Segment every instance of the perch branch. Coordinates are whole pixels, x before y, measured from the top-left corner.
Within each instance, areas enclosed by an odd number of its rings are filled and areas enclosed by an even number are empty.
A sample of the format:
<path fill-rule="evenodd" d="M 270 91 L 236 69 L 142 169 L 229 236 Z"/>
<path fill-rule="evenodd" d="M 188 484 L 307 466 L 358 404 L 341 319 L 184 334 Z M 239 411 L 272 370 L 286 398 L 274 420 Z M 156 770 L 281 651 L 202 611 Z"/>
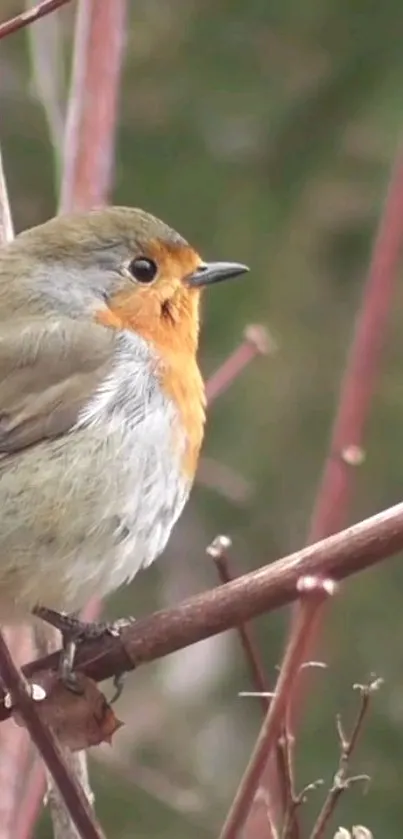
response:
<path fill-rule="evenodd" d="M 119 673 L 131 670 L 141 664 L 164 656 L 211 636 L 227 630 L 262 613 L 274 610 L 294 601 L 300 596 L 297 586 L 300 577 L 310 575 L 340 580 L 379 562 L 403 549 L 403 502 L 328 538 L 217 588 L 193 597 L 171 609 L 166 609 L 121 626 L 116 635 L 106 634 L 99 639 L 83 642 L 77 650 L 77 669 L 96 681 L 107 679 Z M 44 670 L 57 671 L 60 655 L 56 653 L 25 665 L 23 672 L 29 679 Z M 0 707 L 0 720 L 10 716 L 3 703 Z"/>

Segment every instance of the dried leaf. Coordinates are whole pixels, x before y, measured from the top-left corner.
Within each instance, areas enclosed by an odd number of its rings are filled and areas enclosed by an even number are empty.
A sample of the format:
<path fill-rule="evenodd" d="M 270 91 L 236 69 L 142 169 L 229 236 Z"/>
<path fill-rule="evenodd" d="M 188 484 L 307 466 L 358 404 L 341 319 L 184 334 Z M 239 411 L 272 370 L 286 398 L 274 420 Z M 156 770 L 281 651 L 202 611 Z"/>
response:
<path fill-rule="evenodd" d="M 46 698 L 37 703 L 37 711 L 41 718 L 52 730 L 62 745 L 67 746 L 72 752 L 98 745 L 104 742 L 111 743 L 114 733 L 124 724 L 117 719 L 113 710 L 95 682 L 81 673 L 77 673 L 77 692 L 68 689 L 53 672 L 46 671 L 35 675 L 35 684 L 41 686 L 46 693 Z M 19 725 L 23 724 L 17 709 L 12 713 L 15 720 Z"/>

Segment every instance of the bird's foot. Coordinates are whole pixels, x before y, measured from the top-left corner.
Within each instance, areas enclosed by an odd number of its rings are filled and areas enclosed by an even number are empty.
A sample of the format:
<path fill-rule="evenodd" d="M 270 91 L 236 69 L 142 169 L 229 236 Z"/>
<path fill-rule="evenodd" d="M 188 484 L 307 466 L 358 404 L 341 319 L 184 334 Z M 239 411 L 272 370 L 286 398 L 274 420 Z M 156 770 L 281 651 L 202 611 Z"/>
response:
<path fill-rule="evenodd" d="M 74 614 L 69 614 L 38 605 L 33 610 L 34 615 L 60 631 L 63 645 L 59 665 L 59 671 L 60 679 L 67 688 L 75 693 L 82 693 L 82 689 L 74 672 L 74 663 L 77 646 L 84 641 L 96 640 L 107 635 L 118 636 L 121 628 L 133 622 L 134 618 L 125 619 L 114 622 L 88 622 L 82 621 Z M 123 690 L 125 674 L 117 674 L 114 678 L 115 692 L 112 699 L 111 704 L 117 701 Z"/>
<path fill-rule="evenodd" d="M 63 637 L 70 640 L 74 640 L 76 644 L 82 641 L 95 640 L 107 634 L 116 635 L 117 629 L 114 624 L 105 622 L 90 622 L 82 621 L 74 614 L 69 614 L 41 606 L 36 606 L 33 610 L 34 615 L 60 631 Z"/>

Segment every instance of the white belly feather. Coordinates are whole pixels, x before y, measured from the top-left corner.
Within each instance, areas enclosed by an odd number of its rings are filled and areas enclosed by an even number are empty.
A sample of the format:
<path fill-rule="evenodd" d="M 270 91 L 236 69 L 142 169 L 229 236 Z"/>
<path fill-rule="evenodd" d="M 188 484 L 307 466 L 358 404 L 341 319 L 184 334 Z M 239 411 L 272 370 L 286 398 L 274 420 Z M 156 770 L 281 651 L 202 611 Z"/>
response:
<path fill-rule="evenodd" d="M 151 563 L 164 549 L 174 524 L 182 511 L 190 490 L 190 481 L 183 476 L 181 469 L 181 445 L 176 408 L 162 390 L 156 372 L 156 360 L 143 340 L 132 334 L 123 333 L 119 336 L 113 372 L 83 410 L 70 434 L 21 453 L 5 470 L 0 482 L 1 525 L 0 544 L 0 605 L 7 620 L 26 612 L 38 602 L 53 608 L 72 610 L 80 607 L 93 595 L 104 596 L 135 576 L 139 569 Z M 24 461 L 25 484 L 22 489 L 19 474 L 22 457 Z"/>

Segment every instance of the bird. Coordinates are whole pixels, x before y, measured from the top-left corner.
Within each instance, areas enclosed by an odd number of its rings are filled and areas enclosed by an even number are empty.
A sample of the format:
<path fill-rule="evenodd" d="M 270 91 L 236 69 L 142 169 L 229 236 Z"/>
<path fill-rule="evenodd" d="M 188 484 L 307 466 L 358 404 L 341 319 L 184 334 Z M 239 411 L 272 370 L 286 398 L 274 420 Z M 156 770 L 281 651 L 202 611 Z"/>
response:
<path fill-rule="evenodd" d="M 206 262 L 188 242 L 167 224 L 143 210 L 127 207 L 106 207 L 56 217 L 25 231 L 0 249 L 0 622 L 8 624 L 23 621 L 47 608 L 57 613 L 74 614 L 93 596 L 105 598 L 161 555 L 191 492 L 204 434 L 206 397 L 197 357 L 202 293 L 207 287 L 250 270 L 237 262 Z"/>

